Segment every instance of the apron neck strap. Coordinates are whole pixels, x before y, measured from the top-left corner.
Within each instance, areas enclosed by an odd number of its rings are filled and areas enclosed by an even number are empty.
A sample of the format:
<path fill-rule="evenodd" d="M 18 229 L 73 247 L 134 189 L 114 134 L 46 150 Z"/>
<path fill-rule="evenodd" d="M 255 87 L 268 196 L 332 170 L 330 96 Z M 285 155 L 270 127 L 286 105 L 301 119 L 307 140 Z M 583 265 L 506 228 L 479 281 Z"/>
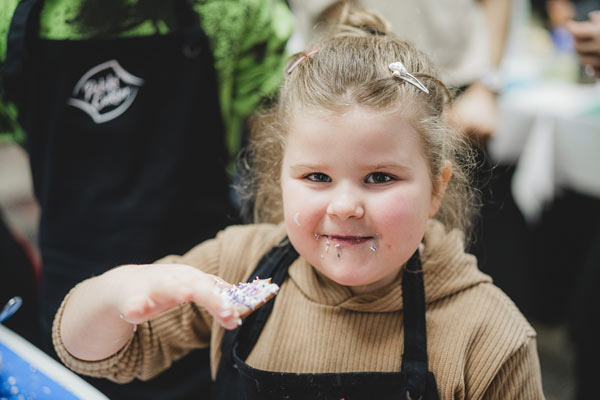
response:
<path fill-rule="evenodd" d="M 177 0 L 173 2 L 173 9 L 178 22 L 180 28 L 185 28 L 196 27 L 200 25 L 200 19 L 199 15 L 195 12 L 192 6 L 188 0 Z"/>
<path fill-rule="evenodd" d="M 186 56 L 190 58 L 196 57 L 203 49 L 205 41 L 204 33 L 201 27 L 201 21 L 200 16 L 193 8 L 193 7 L 188 0 L 177 0 L 173 2 L 174 11 L 178 24 L 179 30 L 183 37 L 183 51 Z"/>
<path fill-rule="evenodd" d="M 23 82 L 25 60 L 28 56 L 27 51 L 27 41 L 30 36 L 37 35 L 39 24 L 33 19 L 38 18 L 44 1 L 42 0 L 21 0 L 14 11 L 7 37 L 7 44 L 5 61 L 2 70 L 2 92 L 4 99 L 12 101 L 18 101 L 19 99 Z"/>
<path fill-rule="evenodd" d="M 264 305 L 259 309 L 248 317 L 242 326 L 238 328 L 230 334 L 225 336 L 222 343 L 222 351 L 224 355 L 230 352 L 226 349 L 232 349 L 236 341 L 239 345 L 236 352 L 240 359 L 245 360 L 256 343 L 271 312 L 274 304 L 274 299 Z M 286 237 L 280 244 L 269 251 L 260 261 L 248 280 L 248 282 L 252 282 L 256 277 L 263 278 L 271 277 L 272 282 L 281 286 L 287 275 L 289 266 L 298 258 L 298 254 Z"/>
<path fill-rule="evenodd" d="M 404 320 L 404 351 L 402 357 L 402 371 L 405 375 L 407 382 L 407 388 L 412 398 L 417 400 L 425 392 L 427 377 L 427 350 L 425 309 L 425 293 L 422 267 L 418 250 L 416 250 L 407 263 L 403 273 L 402 284 L 402 289 Z"/>

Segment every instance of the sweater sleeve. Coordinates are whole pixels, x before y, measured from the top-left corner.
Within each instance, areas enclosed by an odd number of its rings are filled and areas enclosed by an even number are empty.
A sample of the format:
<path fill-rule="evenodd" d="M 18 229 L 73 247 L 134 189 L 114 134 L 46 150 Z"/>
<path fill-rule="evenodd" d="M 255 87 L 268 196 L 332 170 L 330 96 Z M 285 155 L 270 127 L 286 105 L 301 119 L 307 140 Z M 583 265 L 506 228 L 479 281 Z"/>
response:
<path fill-rule="evenodd" d="M 542 400 L 545 398 L 543 393 L 540 366 L 537 351 L 535 338 L 532 337 L 513 353 L 502 366 L 498 373 L 482 398 L 489 400 L 521 399 Z"/>
<path fill-rule="evenodd" d="M 136 378 L 148 380 L 170 367 L 172 363 L 181 358 L 196 348 L 208 347 L 210 340 L 210 333 L 212 318 L 208 312 L 192 303 L 181 304 L 138 326 L 130 341 L 120 350 L 112 356 L 100 361 L 87 361 L 78 359 L 69 354 L 62 341 L 60 333 L 60 323 L 65 305 L 69 298 L 67 295 L 55 317 L 52 336 L 55 349 L 61 360 L 66 366 L 78 373 L 96 377 L 103 377 L 119 383 L 126 383 Z M 193 249 L 194 255 L 194 264 L 204 272 L 213 274 L 218 271 L 220 250 L 219 239 L 214 239 L 205 242 Z M 185 256 L 167 256 L 156 263 L 179 263 L 187 261 Z"/>
<path fill-rule="evenodd" d="M 115 354 L 103 360 L 95 361 L 80 360 L 68 353 L 61 339 L 60 328 L 64 307 L 70 296 L 68 293 L 59 309 L 54 321 L 52 334 L 55 350 L 64 364 L 75 372 L 86 375 L 107 378 L 118 383 L 125 383 L 135 379 L 148 380 L 170 367 L 171 364 L 197 348 L 207 348 L 212 340 L 211 359 L 215 364 L 220 356 L 217 348 L 223 334 L 223 328 L 213 322 L 212 316 L 204 309 L 192 303 L 184 303 L 172 308 L 150 321 L 140 324 L 128 343 Z M 262 255 L 270 248 L 281 241 L 285 233 L 284 226 L 265 225 L 230 226 L 219 233 L 216 238 L 204 242 L 196 246 L 182 256 L 168 256 L 155 263 L 177 263 L 191 265 L 207 273 L 219 276 L 229 282 L 236 283 L 248 276 Z"/>

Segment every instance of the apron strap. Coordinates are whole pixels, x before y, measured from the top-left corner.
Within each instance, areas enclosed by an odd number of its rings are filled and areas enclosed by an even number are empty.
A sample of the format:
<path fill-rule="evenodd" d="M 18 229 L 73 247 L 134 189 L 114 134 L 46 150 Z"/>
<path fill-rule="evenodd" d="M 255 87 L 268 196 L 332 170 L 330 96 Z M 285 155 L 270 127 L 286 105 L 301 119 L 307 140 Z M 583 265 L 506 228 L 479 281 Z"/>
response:
<path fill-rule="evenodd" d="M 425 296 L 422 267 L 417 249 L 407 263 L 403 274 L 402 289 L 404 320 L 404 351 L 402 357 L 402 371 L 406 378 L 407 388 L 407 398 L 420 399 L 426 391 L 428 370 L 425 309 Z"/>
<path fill-rule="evenodd" d="M 231 354 L 235 342 L 243 343 L 243 347 L 239 346 L 236 350 L 237 355 L 243 360 L 245 360 L 256 343 L 271 312 L 274 304 L 274 300 L 264 305 L 259 309 L 248 317 L 242 326 L 224 336 L 221 348 L 223 355 Z M 288 268 L 299 255 L 286 237 L 280 244 L 272 249 L 266 254 L 262 258 L 248 280 L 248 282 L 252 282 L 256 277 L 260 277 L 264 278 L 271 277 L 273 283 L 281 285 L 287 275 Z M 236 339 L 240 336 L 240 340 Z"/>
<path fill-rule="evenodd" d="M 180 31 L 183 36 L 183 46 L 182 50 L 184 55 L 189 58 L 196 58 L 205 48 L 205 35 L 201 27 L 201 19 L 200 14 L 196 13 L 188 0 L 177 0 L 173 2 L 174 12 L 178 22 Z"/>
<path fill-rule="evenodd" d="M 2 94 L 5 100 L 18 101 L 21 93 L 25 92 L 21 89 L 24 82 L 24 69 L 25 61 L 28 55 L 27 50 L 27 41 L 30 35 L 36 35 L 40 23 L 31 25 L 32 19 L 38 17 L 44 1 L 42 0 L 21 0 L 17 5 L 12 18 L 7 38 L 6 58 L 2 70 Z"/>

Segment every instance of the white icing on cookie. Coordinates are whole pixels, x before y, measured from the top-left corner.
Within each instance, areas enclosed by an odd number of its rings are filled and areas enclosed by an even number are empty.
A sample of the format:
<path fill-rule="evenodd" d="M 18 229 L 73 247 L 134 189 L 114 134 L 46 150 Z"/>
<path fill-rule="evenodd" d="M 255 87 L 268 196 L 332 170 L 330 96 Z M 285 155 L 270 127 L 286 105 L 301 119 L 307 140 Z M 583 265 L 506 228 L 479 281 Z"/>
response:
<path fill-rule="evenodd" d="M 241 317 L 245 317 L 264 304 L 278 293 L 279 287 L 277 284 L 271 283 L 271 278 L 265 279 L 260 279 L 257 277 L 254 281 L 247 283 L 243 282 L 223 291 L 222 294 L 227 297 L 238 311 Z"/>

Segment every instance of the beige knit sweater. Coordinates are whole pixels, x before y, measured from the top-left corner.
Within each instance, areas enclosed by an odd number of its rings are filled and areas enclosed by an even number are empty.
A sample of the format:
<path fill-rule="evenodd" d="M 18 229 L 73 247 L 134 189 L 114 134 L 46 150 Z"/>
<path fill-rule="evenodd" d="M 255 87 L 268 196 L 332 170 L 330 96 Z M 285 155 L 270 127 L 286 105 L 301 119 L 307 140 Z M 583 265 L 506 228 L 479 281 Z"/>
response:
<path fill-rule="evenodd" d="M 478 271 L 474 257 L 463 252 L 462 236 L 457 232 L 446 233 L 441 223 L 430 221 L 425 237 L 425 248 L 422 258 L 426 295 L 429 368 L 435 375 L 441 399 L 544 399 L 534 331 L 509 298 L 493 285 L 490 277 Z M 339 285 L 320 274 L 300 257 L 290 266 L 288 279 L 283 283 L 272 313 L 247 363 L 253 367 L 272 371 L 305 373 L 374 371 L 400 371 L 403 340 L 401 277 L 387 287 L 368 294 L 353 295 L 348 288 Z M 67 366 L 79 373 L 104 377 L 119 382 L 127 382 L 134 378 L 149 379 L 195 348 L 210 346 L 213 377 L 218 367 L 223 330 L 206 311 L 192 304 L 180 305 L 139 327 L 129 343 L 115 355 L 102 361 L 89 362 L 76 359 L 67 352 L 61 340 L 59 330 L 64 302 L 55 319 L 53 337 L 56 351 Z M 251 225 L 227 228 L 214 239 L 199 245 L 183 256 L 170 256 L 158 261 L 190 264 L 234 284 L 247 279 L 261 257 L 286 235 L 283 226 Z"/>

